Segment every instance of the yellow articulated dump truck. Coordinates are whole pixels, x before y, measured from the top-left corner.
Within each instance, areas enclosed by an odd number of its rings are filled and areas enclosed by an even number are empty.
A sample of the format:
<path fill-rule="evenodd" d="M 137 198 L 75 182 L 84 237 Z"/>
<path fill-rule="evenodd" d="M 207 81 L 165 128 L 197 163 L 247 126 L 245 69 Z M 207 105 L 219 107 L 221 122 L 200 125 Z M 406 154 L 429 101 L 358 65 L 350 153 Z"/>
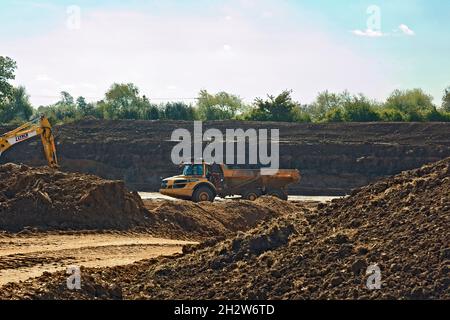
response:
<path fill-rule="evenodd" d="M 260 169 L 231 169 L 223 164 L 209 164 L 204 162 L 202 163 L 196 163 L 184 164 L 183 171 L 181 175 L 164 179 L 161 186 L 160 193 L 171 197 L 198 202 L 213 202 L 217 196 L 224 198 L 228 196 L 240 195 L 244 199 L 253 201 L 263 195 L 268 195 L 275 196 L 286 201 L 288 197 L 286 187 L 290 184 L 296 183 L 300 181 L 300 174 L 298 170 L 292 170 L 288 169 L 278 170 L 274 175 L 262 175 Z"/>

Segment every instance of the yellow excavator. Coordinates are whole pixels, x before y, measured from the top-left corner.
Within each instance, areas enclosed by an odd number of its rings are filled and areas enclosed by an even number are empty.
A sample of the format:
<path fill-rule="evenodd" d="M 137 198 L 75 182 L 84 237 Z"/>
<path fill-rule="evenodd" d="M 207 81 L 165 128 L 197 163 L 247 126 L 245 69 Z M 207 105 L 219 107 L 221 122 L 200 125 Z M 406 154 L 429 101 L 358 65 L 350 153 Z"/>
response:
<path fill-rule="evenodd" d="M 5 151 L 14 145 L 40 135 L 44 150 L 45 156 L 48 162 L 49 167 L 54 168 L 58 168 L 58 165 L 56 153 L 56 149 L 52 129 L 49 120 L 43 114 L 42 116 L 24 124 L 17 128 L 0 136 L 0 156 Z"/>

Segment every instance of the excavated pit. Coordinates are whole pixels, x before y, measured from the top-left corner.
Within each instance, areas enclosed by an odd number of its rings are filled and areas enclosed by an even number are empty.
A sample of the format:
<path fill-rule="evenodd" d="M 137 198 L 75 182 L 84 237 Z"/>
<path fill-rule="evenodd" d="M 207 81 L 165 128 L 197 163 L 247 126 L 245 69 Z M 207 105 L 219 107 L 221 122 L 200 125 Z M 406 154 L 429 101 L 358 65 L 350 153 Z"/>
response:
<path fill-rule="evenodd" d="M 423 165 L 450 157 L 450 123 L 340 123 L 318 124 L 233 121 L 213 121 L 203 123 L 204 131 L 212 128 L 219 129 L 223 134 L 228 129 L 278 129 L 280 134 L 280 167 L 300 170 L 302 174 L 301 183 L 289 186 L 289 194 L 310 195 L 347 195 L 354 188 L 363 186 L 385 177 L 397 174 L 402 171 L 417 168 Z M 159 190 L 160 178 L 180 174 L 179 167 L 171 163 L 171 150 L 177 143 L 171 140 L 171 134 L 175 129 L 184 128 L 192 132 L 194 122 L 174 121 L 131 121 L 84 120 L 55 127 L 58 157 L 63 171 L 93 174 L 106 179 L 123 180 L 129 190 L 154 192 Z M 16 145 L 1 156 L 0 163 L 12 162 L 35 166 L 41 166 L 46 164 L 39 139 L 31 139 L 23 143 Z M 6 132 L 13 127 L 0 127 L 0 132 Z"/>

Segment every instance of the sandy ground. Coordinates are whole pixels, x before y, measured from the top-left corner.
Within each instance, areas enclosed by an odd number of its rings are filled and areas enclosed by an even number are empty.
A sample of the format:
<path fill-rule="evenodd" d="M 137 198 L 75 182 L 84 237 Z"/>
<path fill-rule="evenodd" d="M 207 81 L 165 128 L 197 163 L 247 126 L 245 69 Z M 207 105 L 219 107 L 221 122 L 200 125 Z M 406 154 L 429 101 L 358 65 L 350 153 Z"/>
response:
<path fill-rule="evenodd" d="M 10 282 L 16 282 L 39 276 L 46 272 L 52 272 L 60 270 L 66 270 L 68 266 L 102 267 L 124 265 L 145 259 L 163 255 L 170 255 L 181 252 L 182 246 L 191 242 L 155 238 L 145 234 L 117 233 L 92 234 L 86 233 L 60 234 L 32 234 L 6 235 L 0 238 L 0 286 Z"/>

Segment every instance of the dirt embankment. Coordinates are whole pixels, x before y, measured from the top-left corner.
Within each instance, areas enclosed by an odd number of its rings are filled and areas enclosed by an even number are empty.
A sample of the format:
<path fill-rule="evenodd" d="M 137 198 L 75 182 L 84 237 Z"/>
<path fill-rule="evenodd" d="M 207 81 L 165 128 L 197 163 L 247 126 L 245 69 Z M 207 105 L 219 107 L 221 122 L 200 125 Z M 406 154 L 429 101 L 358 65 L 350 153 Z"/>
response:
<path fill-rule="evenodd" d="M 210 299 L 331 299 L 335 298 L 352 299 L 449 299 L 450 235 L 450 158 L 437 163 L 403 173 L 357 190 L 349 197 L 315 209 L 289 204 L 289 208 L 283 207 L 288 213 L 258 226 L 254 229 L 213 245 L 200 247 L 196 250 L 189 249 L 189 253 L 170 258 L 153 259 L 128 266 L 100 270 L 83 268 L 83 286 L 81 291 L 68 291 L 65 286 L 66 277 L 64 273 L 48 274 L 26 283 L 9 285 L 1 289 L 0 298 L 93 298 Z M 381 290 L 369 290 L 366 286 L 367 279 L 366 270 L 369 265 L 377 265 L 381 271 Z M 272 199 L 272 206 L 279 202 Z"/>
<path fill-rule="evenodd" d="M 233 235 L 239 231 L 245 231 L 254 227 L 263 221 L 267 221 L 285 214 L 292 211 L 292 206 L 288 203 L 269 198 L 265 199 L 259 199 L 255 202 L 235 200 L 224 201 L 212 203 L 201 203 L 199 204 L 186 201 L 154 201 L 144 200 L 145 206 L 149 211 L 149 216 L 152 217 L 151 229 L 160 236 L 188 239 L 222 239 L 227 236 Z M 301 206 L 307 206 L 305 203 Z"/>
<path fill-rule="evenodd" d="M 142 201 L 137 193 L 128 193 L 123 182 L 105 180 L 95 176 L 61 172 L 44 167 L 40 168 L 34 168 L 23 165 L 7 164 L 0 167 L 0 229 L 8 231 L 19 231 L 26 227 L 34 227 L 42 230 L 57 229 L 63 230 L 68 229 L 127 229 L 145 221 L 145 213 Z"/>
<path fill-rule="evenodd" d="M 280 129 L 280 166 L 284 168 L 298 168 L 302 173 L 303 178 L 300 184 L 292 186 L 290 192 L 294 194 L 317 195 L 340 195 L 347 194 L 354 188 L 363 186 L 381 178 L 443 159 L 450 156 L 450 123 L 367 123 L 307 124 L 220 121 L 204 123 L 204 130 L 215 127 L 225 133 L 225 129 Z M 107 179 L 124 180 L 129 189 L 139 191 L 157 191 L 160 184 L 160 178 L 180 173 L 178 168 L 171 164 L 170 155 L 175 142 L 170 141 L 173 130 L 180 128 L 192 129 L 192 122 L 172 121 L 107 121 L 86 120 L 56 127 L 58 153 L 63 171 L 75 171 L 97 175 Z M 20 163 L 36 166 L 45 164 L 39 139 L 32 139 L 14 147 L 3 155 L 0 161 Z M 0 132 L 5 132 L 8 128 L 0 128 Z"/>
<path fill-rule="evenodd" d="M 128 192 L 123 182 L 106 180 L 91 175 L 62 172 L 45 167 L 34 168 L 23 165 L 7 164 L 0 167 L 0 231 L 18 232 L 26 229 L 40 231 L 59 230 L 135 230 L 149 233 L 156 236 L 177 239 L 201 239 L 227 236 L 236 232 L 250 229 L 260 222 L 280 215 L 283 210 L 279 207 L 273 206 L 270 201 L 235 201 L 197 204 L 189 202 L 178 202 L 166 200 L 141 200 L 138 194 Z"/>

